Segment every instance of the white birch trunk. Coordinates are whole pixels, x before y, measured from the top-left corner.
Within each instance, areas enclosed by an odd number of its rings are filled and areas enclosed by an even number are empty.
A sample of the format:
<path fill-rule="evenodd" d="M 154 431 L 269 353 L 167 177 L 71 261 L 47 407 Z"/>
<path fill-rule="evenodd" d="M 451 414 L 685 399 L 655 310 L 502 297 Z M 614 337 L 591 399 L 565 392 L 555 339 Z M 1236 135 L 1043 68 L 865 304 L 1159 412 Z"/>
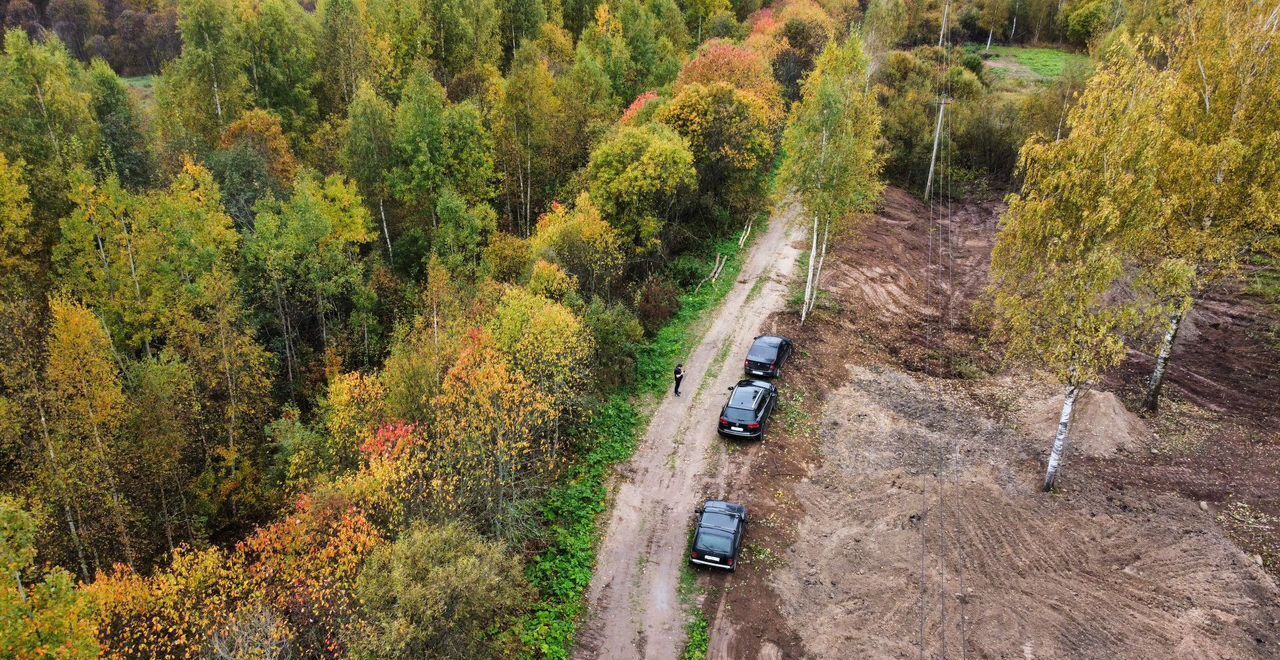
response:
<path fill-rule="evenodd" d="M 992 44 L 993 36 L 993 29 L 989 29 L 988 42 L 987 40 L 985 51 L 989 51 Z"/>
<path fill-rule="evenodd" d="M 379 203 L 379 207 L 381 218 L 381 222 L 385 240 L 388 248 L 388 255 L 389 259 L 393 259 L 392 244 L 389 236 L 389 232 L 386 220 L 384 205 L 384 201 L 380 196 Z"/>
<path fill-rule="evenodd" d="M 813 294 L 809 303 L 809 312 L 811 313 L 816 304 L 816 298 L 820 290 L 820 282 L 829 238 L 830 220 L 824 225 L 822 247 L 819 256 L 814 279 Z"/>
<path fill-rule="evenodd" d="M 1160 350 L 1157 356 L 1154 370 L 1149 379 L 1148 387 L 1144 403 L 1144 408 L 1149 411 L 1154 412 L 1158 409 L 1158 404 L 1167 367 L 1178 330 L 1186 312 L 1179 312 L 1170 317 L 1169 325 L 1162 341 Z"/>
<path fill-rule="evenodd" d="M 802 303 L 801 314 L 801 323 L 803 324 L 807 317 L 809 306 L 809 302 L 813 292 L 813 283 L 815 267 L 815 263 L 817 256 L 818 224 L 818 219 L 815 214 L 813 224 L 811 246 L 811 250 L 808 264 L 806 284 L 804 299 Z"/>
<path fill-rule="evenodd" d="M 1078 386 L 1070 385 L 1067 390 L 1047 468 L 1043 489 L 1047 492 L 1054 488 L 1057 476 L 1067 444 L 1074 406 L 1079 390 Z"/>

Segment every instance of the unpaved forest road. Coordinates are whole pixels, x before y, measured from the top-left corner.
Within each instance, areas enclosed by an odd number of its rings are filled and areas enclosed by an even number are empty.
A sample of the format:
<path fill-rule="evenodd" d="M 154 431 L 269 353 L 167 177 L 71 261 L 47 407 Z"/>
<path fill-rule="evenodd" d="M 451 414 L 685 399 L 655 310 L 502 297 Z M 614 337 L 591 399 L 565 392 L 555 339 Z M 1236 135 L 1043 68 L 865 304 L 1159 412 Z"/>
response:
<path fill-rule="evenodd" d="M 619 470 L 611 515 L 598 555 L 596 570 L 588 594 L 588 609 L 574 655 L 579 658 L 676 658 L 684 643 L 684 610 L 677 591 L 692 516 L 702 494 L 719 495 L 723 485 L 718 464 L 704 474 L 709 451 L 716 447 L 718 414 L 729 387 L 742 377 L 740 366 L 754 336 L 760 333 L 762 322 L 784 306 L 790 279 L 801 249 L 795 246 L 802 233 L 793 221 L 799 209 L 790 204 L 772 217 L 766 231 L 755 243 L 733 287 L 714 314 L 700 343 L 685 362 L 686 377 L 680 399 L 668 393 L 659 405 L 633 458 Z M 758 290 L 755 283 L 766 278 Z"/>

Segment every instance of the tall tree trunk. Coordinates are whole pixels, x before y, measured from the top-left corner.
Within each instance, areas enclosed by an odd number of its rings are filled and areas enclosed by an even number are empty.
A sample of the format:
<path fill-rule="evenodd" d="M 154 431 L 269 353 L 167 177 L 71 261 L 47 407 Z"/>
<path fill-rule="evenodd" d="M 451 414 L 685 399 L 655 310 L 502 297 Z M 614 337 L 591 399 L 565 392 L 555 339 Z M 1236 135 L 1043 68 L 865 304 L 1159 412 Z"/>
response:
<path fill-rule="evenodd" d="M 63 499 L 62 505 L 73 543 L 81 569 L 81 576 L 84 581 L 90 580 L 92 576 L 89 572 L 84 550 L 83 542 L 78 528 L 73 518 L 70 506 L 66 503 L 65 492 L 60 499 Z M 43 404 L 37 397 L 36 404 L 41 424 L 42 435 L 50 462 L 50 466 L 56 473 L 58 463 L 49 432 Z"/>
<path fill-rule="evenodd" d="M 817 296 L 820 291 L 820 282 L 829 239 L 830 219 L 824 224 L 822 245 L 814 277 L 813 294 L 809 303 L 809 312 L 811 313 L 816 304 L 816 300 Z"/>
<path fill-rule="evenodd" d="M 1167 366 L 1176 337 L 1182 321 L 1187 311 L 1179 311 L 1171 316 L 1167 330 L 1162 341 L 1161 346 L 1156 358 L 1155 367 L 1149 379 L 1147 391 L 1143 406 L 1147 411 L 1154 412 L 1158 409 L 1158 405 Z"/>
<path fill-rule="evenodd" d="M 988 39 L 985 50 L 989 51 L 992 43 L 993 37 L 993 29 L 989 27 L 989 32 Z"/>
<path fill-rule="evenodd" d="M 1054 488 L 1064 452 L 1067 444 L 1074 406 L 1079 392 L 1079 386 L 1069 384 L 1065 397 L 1054 442 L 1049 459 L 1043 490 L 1047 492 Z"/>
<path fill-rule="evenodd" d="M 801 315 L 801 323 L 803 324 L 807 317 L 810 299 L 813 291 L 813 284 L 815 264 L 817 257 L 818 226 L 818 218 L 815 214 L 813 224 L 811 246 L 811 250 L 809 260 L 804 299 L 802 303 Z"/>
<path fill-rule="evenodd" d="M 389 235 L 388 227 L 385 214 L 384 204 L 384 200 L 381 196 L 379 199 L 379 207 L 381 218 L 381 222 L 385 240 L 387 245 L 389 259 L 393 259 L 392 244 Z"/>

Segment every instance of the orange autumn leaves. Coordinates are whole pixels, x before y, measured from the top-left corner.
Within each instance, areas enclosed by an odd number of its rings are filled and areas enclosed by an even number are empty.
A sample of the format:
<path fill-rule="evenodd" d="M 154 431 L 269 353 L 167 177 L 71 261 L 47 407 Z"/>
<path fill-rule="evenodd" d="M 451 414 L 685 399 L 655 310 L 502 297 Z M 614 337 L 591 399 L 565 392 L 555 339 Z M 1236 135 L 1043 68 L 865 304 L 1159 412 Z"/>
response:
<path fill-rule="evenodd" d="M 388 420 L 382 374 L 336 374 L 326 404 L 330 430 L 344 434 L 359 456 L 357 468 L 328 480 L 309 481 L 310 491 L 298 497 L 291 515 L 258 530 L 231 550 L 182 548 L 175 553 L 170 568 L 146 578 L 121 565 L 88 587 L 98 608 L 99 639 L 110 658 L 139 652 L 158 657 L 197 657 L 208 652 L 211 644 L 233 645 L 242 638 L 291 640 L 313 655 L 342 655 L 361 614 L 354 590 L 359 569 L 372 550 L 419 520 L 468 519 L 487 534 L 501 538 L 518 534 L 518 512 L 562 466 L 567 456 L 560 430 L 568 419 L 584 415 L 575 394 L 588 376 L 577 367 L 588 362 L 593 348 L 589 333 L 571 309 L 513 285 L 502 290 L 498 301 L 470 310 L 483 323 L 443 339 L 456 357 L 433 388 L 431 424 Z"/>

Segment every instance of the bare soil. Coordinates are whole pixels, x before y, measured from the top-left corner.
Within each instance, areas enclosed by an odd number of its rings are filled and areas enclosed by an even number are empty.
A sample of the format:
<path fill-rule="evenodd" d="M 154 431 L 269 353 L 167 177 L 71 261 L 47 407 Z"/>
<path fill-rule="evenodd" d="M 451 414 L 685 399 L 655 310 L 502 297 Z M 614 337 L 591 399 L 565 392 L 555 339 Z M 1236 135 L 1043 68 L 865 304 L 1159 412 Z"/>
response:
<path fill-rule="evenodd" d="M 981 324 L 980 303 L 1001 202 L 987 199 L 954 205 L 943 218 L 902 191 L 889 190 L 880 210 L 858 237 L 839 241 L 829 256 L 820 315 L 801 328 L 793 314 L 781 312 L 769 323 L 796 339 L 801 351 L 782 379 L 784 403 L 773 438 L 727 454 L 725 494 L 748 504 L 753 513 L 747 556 L 736 575 L 704 575 L 713 658 L 789 657 L 1280 658 L 1280 596 L 1273 557 L 1261 555 L 1280 538 L 1280 523 L 1269 517 L 1280 494 L 1280 442 L 1269 425 L 1280 355 L 1239 328 L 1260 323 L 1248 297 L 1227 297 L 1198 307 L 1225 321 L 1211 334 L 1197 316 L 1174 356 L 1186 370 L 1168 383 L 1169 403 L 1155 418 L 1133 414 L 1125 368 L 1103 381 L 1080 404 L 1059 493 L 1038 492 L 1061 391 L 1054 383 L 1003 363 Z"/>
<path fill-rule="evenodd" d="M 613 498 L 610 516 L 598 554 L 596 571 L 587 595 L 588 607 L 574 655 L 580 658 L 677 658 L 684 646 L 688 604 L 682 603 L 678 591 L 681 570 L 686 561 L 685 549 L 695 508 L 703 498 L 725 496 L 724 476 L 726 445 L 717 438 L 716 426 L 727 389 L 741 378 L 741 366 L 753 337 L 761 333 L 765 320 L 783 308 L 798 255 L 796 209 L 793 205 L 772 218 L 766 231 L 754 244 L 737 281 L 707 324 L 701 343 L 686 360 L 682 397 L 666 396 L 660 401 L 633 459 L 620 468 L 612 488 Z"/>

